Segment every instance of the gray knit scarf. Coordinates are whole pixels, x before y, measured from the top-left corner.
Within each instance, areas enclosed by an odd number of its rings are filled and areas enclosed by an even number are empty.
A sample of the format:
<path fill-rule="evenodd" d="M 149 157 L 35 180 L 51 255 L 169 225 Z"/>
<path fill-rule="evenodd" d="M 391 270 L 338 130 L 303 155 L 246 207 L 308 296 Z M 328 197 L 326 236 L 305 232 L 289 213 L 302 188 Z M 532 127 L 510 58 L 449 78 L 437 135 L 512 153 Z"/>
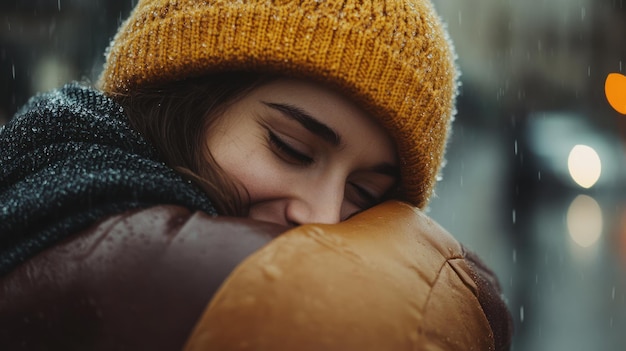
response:
<path fill-rule="evenodd" d="M 74 83 L 55 91 L 33 97 L 0 131 L 0 277 L 44 249 L 104 218 L 131 209 L 145 208 L 161 204 L 174 204 L 215 215 L 216 211 L 206 195 L 159 160 L 154 149 L 130 126 L 122 108 L 109 98 L 93 89 Z"/>

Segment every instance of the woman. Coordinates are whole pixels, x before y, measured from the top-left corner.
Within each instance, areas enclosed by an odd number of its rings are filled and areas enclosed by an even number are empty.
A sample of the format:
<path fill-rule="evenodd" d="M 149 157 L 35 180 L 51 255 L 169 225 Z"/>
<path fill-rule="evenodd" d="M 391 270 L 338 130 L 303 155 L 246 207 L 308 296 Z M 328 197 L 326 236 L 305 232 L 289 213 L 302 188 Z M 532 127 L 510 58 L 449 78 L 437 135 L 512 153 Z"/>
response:
<path fill-rule="evenodd" d="M 200 91 L 196 93 L 201 102 L 196 111 L 180 114 L 170 112 L 180 107 L 167 107 L 155 113 L 145 113 L 147 104 L 164 106 L 162 100 L 154 101 L 154 95 L 163 97 L 163 88 L 159 86 L 159 92 L 134 94 L 118 98 L 136 115 L 143 118 L 137 128 L 149 136 L 167 158 L 169 164 L 194 180 L 220 204 L 220 214 L 239 215 L 289 226 L 313 222 L 336 223 L 381 201 L 397 181 L 397 162 L 393 142 L 381 126 L 361 108 L 339 93 L 322 85 L 300 79 L 258 77 L 252 74 L 228 73 L 221 76 L 204 76 L 192 85 L 188 80 L 176 87 L 166 89 L 166 100 L 176 99 L 196 103 L 187 96 L 194 96 L 187 86 Z M 217 92 L 237 92 L 220 100 L 205 98 L 207 89 Z M 185 138 L 192 134 L 193 144 Z M 140 102 L 147 95 L 151 101 Z"/>
<path fill-rule="evenodd" d="M 390 0 L 382 2 L 322 1 L 223 1 L 141 0 L 120 29 L 107 53 L 107 59 L 97 90 L 76 84 L 34 98 L 0 131 L 1 169 L 0 273 L 5 274 L 5 291 L 27 307 L 5 307 L 15 322 L 29 307 L 28 292 L 45 292 L 54 296 L 68 296 L 65 286 L 78 283 L 97 299 L 89 315 L 71 327 L 94 332 L 101 330 L 87 322 L 99 318 L 108 333 L 85 334 L 75 345 L 106 348 L 106 340 L 134 346 L 132 339 L 149 323 L 157 304 L 163 316 L 177 315 L 182 322 L 153 338 L 151 346 L 181 345 L 210 297 L 234 266 L 262 247 L 276 247 L 298 234 L 285 235 L 277 244 L 264 245 L 287 228 L 309 223 L 334 224 L 346 221 L 388 199 L 402 200 L 418 208 L 426 207 L 441 166 L 456 93 L 457 79 L 453 50 L 429 1 Z M 57 330 L 42 326 L 37 332 L 42 343 L 67 348 Z M 117 276 L 115 286 L 139 285 L 163 298 L 147 304 L 145 294 L 134 288 L 111 291 L 108 276 Z M 183 276 L 193 287 L 174 292 L 165 281 Z M 59 309 L 39 305 L 39 319 L 59 320 Z M 416 212 L 399 210 L 380 217 L 407 222 Z M 17 335 L 33 333 L 33 325 L 26 323 L 6 333 L 23 344 Z M 210 282 L 188 277 L 191 266 L 218 278 Z M 115 315 L 114 310 L 128 301 L 143 313 Z M 184 297 L 187 306 L 167 307 L 167 293 Z M 135 318 L 133 336 L 119 326 L 119 319 Z M 101 252 L 105 237 L 119 254 Z M 248 217 L 251 221 L 210 218 L 217 215 Z M 483 337 L 494 345 L 494 329 L 492 325 Z M 192 260 L 199 250 L 212 250 L 212 255 Z M 71 301 L 63 310 L 83 309 Z M 120 237 L 134 244 L 117 245 Z M 171 259 L 161 257 L 165 246 Z M 136 242 L 139 235 L 151 245 Z M 144 273 L 157 268 L 159 276 Z"/>

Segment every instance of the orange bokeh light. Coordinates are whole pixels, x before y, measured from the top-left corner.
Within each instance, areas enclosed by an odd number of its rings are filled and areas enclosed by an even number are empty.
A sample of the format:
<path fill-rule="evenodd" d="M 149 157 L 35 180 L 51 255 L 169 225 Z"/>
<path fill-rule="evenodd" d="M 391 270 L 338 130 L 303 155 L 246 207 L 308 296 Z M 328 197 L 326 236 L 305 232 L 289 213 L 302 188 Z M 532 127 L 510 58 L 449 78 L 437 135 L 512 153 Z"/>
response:
<path fill-rule="evenodd" d="M 626 115 L 626 78 L 623 74 L 617 73 L 610 73 L 607 77 L 605 84 L 605 94 L 610 105 L 618 112 Z"/>

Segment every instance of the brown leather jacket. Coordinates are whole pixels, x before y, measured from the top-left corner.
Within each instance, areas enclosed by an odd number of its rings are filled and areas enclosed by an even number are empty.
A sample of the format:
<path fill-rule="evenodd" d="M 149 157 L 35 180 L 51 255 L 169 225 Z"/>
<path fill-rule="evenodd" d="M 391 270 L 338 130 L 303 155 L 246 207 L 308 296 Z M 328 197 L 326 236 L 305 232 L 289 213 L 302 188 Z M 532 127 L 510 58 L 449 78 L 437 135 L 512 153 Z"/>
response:
<path fill-rule="evenodd" d="M 186 350 L 506 350 L 510 344 L 511 322 L 494 275 L 439 226 L 414 208 L 398 202 L 390 202 L 376 207 L 337 225 L 306 225 L 288 231 L 276 239 L 287 228 L 260 222 L 222 217 L 214 218 L 173 206 L 161 206 L 111 217 L 36 256 L 0 280 L 0 350 L 180 350 L 184 345 Z"/>

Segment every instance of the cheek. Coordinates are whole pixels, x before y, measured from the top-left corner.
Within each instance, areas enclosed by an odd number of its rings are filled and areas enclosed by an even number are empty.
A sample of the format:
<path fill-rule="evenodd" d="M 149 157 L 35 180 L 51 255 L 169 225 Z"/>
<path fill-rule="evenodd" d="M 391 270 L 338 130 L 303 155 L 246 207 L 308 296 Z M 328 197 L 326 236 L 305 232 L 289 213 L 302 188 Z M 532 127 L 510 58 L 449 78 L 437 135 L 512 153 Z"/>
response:
<path fill-rule="evenodd" d="M 250 205 L 276 195 L 283 182 L 280 171 L 279 173 L 271 158 L 270 151 L 262 144 L 262 140 L 257 136 L 248 135 L 235 139 L 219 141 L 210 149 L 216 162 L 232 179 L 236 181 L 246 190 L 249 197 Z"/>

